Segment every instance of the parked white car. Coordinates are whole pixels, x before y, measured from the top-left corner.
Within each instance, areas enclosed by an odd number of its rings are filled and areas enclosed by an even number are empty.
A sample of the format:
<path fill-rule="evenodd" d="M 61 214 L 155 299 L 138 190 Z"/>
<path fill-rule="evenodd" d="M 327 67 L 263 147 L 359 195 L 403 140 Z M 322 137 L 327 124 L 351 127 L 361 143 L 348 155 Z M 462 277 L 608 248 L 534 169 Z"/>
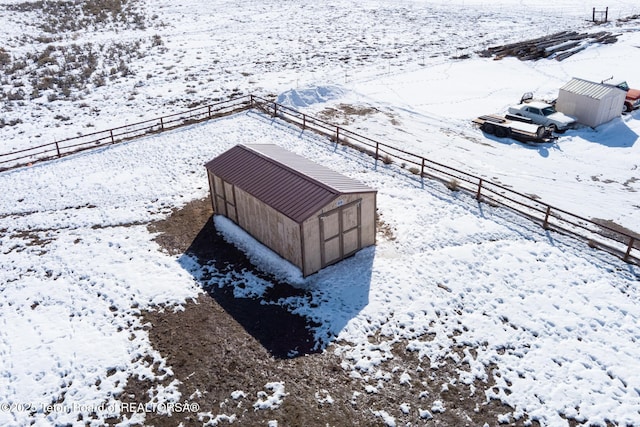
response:
<path fill-rule="evenodd" d="M 544 126 L 555 132 L 562 132 L 575 126 L 577 122 L 575 118 L 557 111 L 552 105 L 538 101 L 532 101 L 513 106 L 508 108 L 509 114 L 528 118 L 533 122 Z"/>

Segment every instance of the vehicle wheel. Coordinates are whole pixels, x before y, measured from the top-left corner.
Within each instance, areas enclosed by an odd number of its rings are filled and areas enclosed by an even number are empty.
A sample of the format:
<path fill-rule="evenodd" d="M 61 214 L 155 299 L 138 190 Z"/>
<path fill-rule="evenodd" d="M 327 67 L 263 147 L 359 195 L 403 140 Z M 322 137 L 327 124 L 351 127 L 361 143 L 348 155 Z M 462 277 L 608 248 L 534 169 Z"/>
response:
<path fill-rule="evenodd" d="M 496 128 L 494 124 L 493 123 L 485 122 L 482 127 L 482 130 L 488 134 L 494 134 L 496 130 Z"/>
<path fill-rule="evenodd" d="M 500 138 L 508 137 L 509 135 L 509 130 L 508 128 L 500 127 L 496 127 L 495 130 L 495 135 Z"/>
<path fill-rule="evenodd" d="M 625 103 L 623 106 L 623 111 L 621 112 L 626 113 L 627 113 L 631 112 L 631 108 L 629 104 Z"/>
<path fill-rule="evenodd" d="M 556 125 L 555 124 L 551 124 L 549 127 L 550 131 L 553 133 L 558 133 L 558 129 Z"/>

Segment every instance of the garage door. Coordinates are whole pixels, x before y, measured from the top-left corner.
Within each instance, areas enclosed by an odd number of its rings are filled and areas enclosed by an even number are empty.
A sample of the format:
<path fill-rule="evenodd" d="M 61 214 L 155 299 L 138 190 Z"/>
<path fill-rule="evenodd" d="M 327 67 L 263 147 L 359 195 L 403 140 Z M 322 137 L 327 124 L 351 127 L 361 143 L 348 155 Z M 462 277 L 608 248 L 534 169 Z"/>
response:
<path fill-rule="evenodd" d="M 321 252 L 321 264 L 323 268 L 327 266 L 351 255 L 361 248 L 361 199 L 358 200 L 338 207 L 338 208 L 322 214 L 319 217 Z"/>

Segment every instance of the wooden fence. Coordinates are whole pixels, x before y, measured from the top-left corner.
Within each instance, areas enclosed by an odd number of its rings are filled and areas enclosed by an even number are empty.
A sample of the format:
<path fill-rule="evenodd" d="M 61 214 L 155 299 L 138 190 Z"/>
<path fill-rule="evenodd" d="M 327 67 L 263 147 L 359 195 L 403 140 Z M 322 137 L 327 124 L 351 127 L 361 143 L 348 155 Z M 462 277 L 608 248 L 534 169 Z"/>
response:
<path fill-rule="evenodd" d="M 244 96 L 174 114 L 122 126 L 65 139 L 3 154 L 0 154 L 0 172 L 5 170 L 63 157 L 77 152 L 134 139 L 146 135 L 161 132 L 235 113 L 250 108 L 251 96 Z"/>
<path fill-rule="evenodd" d="M 640 235 L 629 231 L 585 218 L 545 203 L 532 197 L 460 170 L 375 140 L 269 100 L 253 95 L 247 95 L 180 113 L 62 140 L 0 155 L 0 171 L 25 166 L 36 162 L 58 158 L 81 151 L 100 147 L 232 114 L 249 109 L 254 109 L 307 130 L 327 136 L 331 143 L 348 146 L 372 157 L 375 169 L 381 163 L 398 165 L 424 186 L 424 178 L 440 181 L 453 191 L 464 191 L 474 196 L 478 201 L 494 206 L 501 206 L 527 218 L 545 229 L 569 235 L 584 241 L 591 247 L 598 248 L 619 257 L 626 262 L 640 265 Z"/>
<path fill-rule="evenodd" d="M 451 190 L 469 192 L 479 201 L 494 206 L 501 206 L 511 210 L 539 224 L 545 229 L 567 234 L 585 241 L 591 247 L 598 248 L 621 258 L 626 262 L 640 265 L 640 236 L 630 231 L 603 223 L 599 223 L 545 203 L 537 199 L 460 170 L 375 140 L 277 103 L 255 96 L 251 96 L 252 107 L 272 116 L 296 125 L 303 129 L 307 129 L 327 136 L 332 143 L 346 145 L 369 155 L 373 158 L 375 169 L 380 163 L 389 164 L 397 164 L 424 185 L 424 179 L 428 178 L 442 182 Z"/>

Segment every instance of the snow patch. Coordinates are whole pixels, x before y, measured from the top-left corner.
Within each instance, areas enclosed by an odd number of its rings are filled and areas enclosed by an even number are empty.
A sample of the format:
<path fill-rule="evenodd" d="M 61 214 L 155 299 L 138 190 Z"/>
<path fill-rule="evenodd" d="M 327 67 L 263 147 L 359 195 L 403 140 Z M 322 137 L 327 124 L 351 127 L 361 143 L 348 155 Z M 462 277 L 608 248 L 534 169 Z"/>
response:
<path fill-rule="evenodd" d="M 403 372 L 401 375 L 399 380 L 400 384 L 407 385 L 411 386 L 411 377 L 407 372 Z"/>
<path fill-rule="evenodd" d="M 296 266 L 292 264 L 264 245 L 238 226 L 231 220 L 221 215 L 214 215 L 214 222 L 217 230 L 227 242 L 234 244 L 237 248 L 244 252 L 253 264 L 260 269 L 264 271 L 272 274 L 277 278 L 295 285 L 301 285 L 305 282 L 301 272 Z M 249 292 L 256 289 L 252 288 Z"/>
<path fill-rule="evenodd" d="M 199 412 L 198 415 L 198 420 L 204 423 L 201 425 L 204 427 L 214 427 L 219 425 L 223 422 L 226 424 L 233 424 L 237 420 L 237 416 L 234 414 L 231 415 L 221 414 L 214 415 L 210 412 Z"/>
<path fill-rule="evenodd" d="M 269 394 L 263 391 L 258 392 L 258 399 L 253 406 L 255 410 L 276 409 L 282 404 L 284 397 L 288 394 L 285 391 L 284 382 L 270 382 L 265 385 L 265 389 L 269 390 L 273 393 Z"/>
<path fill-rule="evenodd" d="M 319 392 L 315 392 L 315 397 L 318 403 L 322 404 L 324 403 L 333 404 L 334 400 L 327 390 L 323 389 Z"/>
<path fill-rule="evenodd" d="M 337 86 L 331 85 L 323 86 L 301 89 L 291 89 L 278 95 L 276 102 L 294 109 L 301 109 L 316 104 L 326 103 L 327 102 L 344 96 L 345 90 Z"/>
<path fill-rule="evenodd" d="M 396 425 L 396 421 L 394 417 L 390 415 L 387 411 L 382 410 L 378 410 L 376 411 L 372 411 L 373 414 L 378 417 L 381 418 L 387 427 L 395 427 Z"/>
<path fill-rule="evenodd" d="M 232 399 L 237 400 L 246 397 L 246 393 L 244 391 L 236 390 L 237 391 L 233 391 L 231 394 Z"/>
<path fill-rule="evenodd" d="M 433 419 L 433 416 L 430 411 L 421 409 L 419 409 L 419 414 L 420 418 L 425 420 L 429 420 Z"/>
<path fill-rule="evenodd" d="M 445 409 L 443 401 L 437 400 L 433 402 L 431 409 L 431 411 L 437 413 L 441 413 L 445 412 Z"/>

